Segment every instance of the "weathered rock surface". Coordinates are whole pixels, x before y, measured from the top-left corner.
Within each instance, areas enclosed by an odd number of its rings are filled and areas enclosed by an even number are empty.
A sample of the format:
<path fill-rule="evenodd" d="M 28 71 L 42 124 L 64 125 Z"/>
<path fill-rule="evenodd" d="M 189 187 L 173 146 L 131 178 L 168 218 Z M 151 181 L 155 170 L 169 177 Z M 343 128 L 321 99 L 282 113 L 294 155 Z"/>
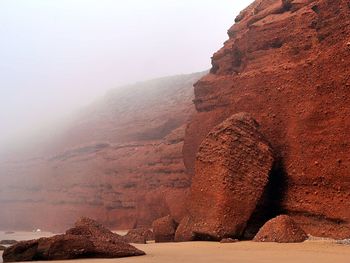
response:
<path fill-rule="evenodd" d="M 294 243 L 303 242 L 308 239 L 307 235 L 290 217 L 285 215 L 281 215 L 267 222 L 259 231 L 253 240 L 257 242 L 268 242 L 289 243 Z"/>
<path fill-rule="evenodd" d="M 111 232 L 95 221 L 90 219 L 84 218 L 77 222 L 74 228 L 68 230 L 66 234 L 58 235 L 47 238 L 41 238 L 36 240 L 22 241 L 6 249 L 3 254 L 3 258 L 4 262 L 32 261 L 45 260 L 57 260 L 83 258 L 114 258 L 145 255 L 144 252 L 120 240 L 120 236 Z"/>
<path fill-rule="evenodd" d="M 183 222 L 194 234 L 195 239 L 207 239 L 220 240 L 227 237 L 241 237 L 248 221 L 256 208 L 257 204 L 261 197 L 268 182 L 270 173 L 274 163 L 273 151 L 258 129 L 258 123 L 247 114 L 240 113 L 232 116 L 213 128 L 202 142 L 197 155 L 195 167 L 195 174 L 192 180 L 189 208 L 189 222 Z"/>
<path fill-rule="evenodd" d="M 169 242 L 173 242 L 174 241 L 177 224 L 173 219 L 172 217 L 168 215 L 168 216 L 160 218 L 154 221 L 152 225 L 155 241 L 157 243 Z"/>
<path fill-rule="evenodd" d="M 146 244 L 148 240 L 149 241 L 154 240 L 154 236 L 153 231 L 147 228 L 139 228 L 135 229 L 132 229 L 128 231 L 126 235 L 122 236 L 123 240 L 128 243 L 131 243 Z"/>
<path fill-rule="evenodd" d="M 83 110 L 53 138 L 45 145 L 51 145 L 43 150 L 39 145 L 29 146 L 29 153 L 21 159 L 17 153 L 11 160 L 0 160 L 0 171 L 2 179 L 0 187 L 0 207 L 7 212 L 0 214 L 0 227 L 4 229 L 29 229 L 38 228 L 59 231 L 65 230 L 74 221 L 81 216 L 93 217 L 112 229 L 130 229 L 138 227 L 150 227 L 154 220 L 171 213 L 177 221 L 182 219 L 184 212 L 184 203 L 190 183 L 190 176 L 186 173 L 182 156 L 182 149 L 186 122 L 194 112 L 193 103 L 193 83 L 201 77 L 204 73 L 196 73 L 159 79 L 136 84 L 110 91 L 107 95 Z M 46 211 L 45 219 L 37 213 L 32 210 Z"/>
<path fill-rule="evenodd" d="M 7 248 L 5 246 L 1 245 L 0 246 L 0 251 L 3 251 Z"/>
<path fill-rule="evenodd" d="M 104 241 L 109 242 L 115 243 L 118 242 L 123 242 L 123 240 L 122 236 L 112 232 L 101 224 L 95 220 L 91 219 L 92 218 L 83 217 L 78 220 L 75 224 L 73 228 L 68 229 L 66 232 L 67 235 L 72 235 L 85 236 L 91 238 L 97 238 Z"/>
<path fill-rule="evenodd" d="M 197 111 L 186 132 L 183 154 L 186 166 L 193 175 L 196 155 L 201 144 L 211 129 L 233 114 L 240 112 L 247 112 L 261 124 L 260 130 L 270 142 L 280 161 L 278 181 L 279 189 L 273 188 L 281 194 L 273 199 L 274 194 L 267 195 L 271 204 L 261 211 L 278 210 L 279 214 L 288 214 L 306 231 L 315 236 L 331 237 L 339 239 L 350 236 L 350 185 L 350 123 L 347 119 L 350 114 L 349 78 L 350 70 L 348 63 L 350 56 L 349 42 L 350 28 L 350 8 L 347 1 L 343 0 L 294 0 L 286 7 L 281 0 L 260 0 L 254 2 L 237 17 L 236 23 L 229 31 L 229 39 L 219 51 L 213 55 L 211 72 L 195 84 L 195 104 Z M 253 224 L 258 227 L 266 219 Z"/>

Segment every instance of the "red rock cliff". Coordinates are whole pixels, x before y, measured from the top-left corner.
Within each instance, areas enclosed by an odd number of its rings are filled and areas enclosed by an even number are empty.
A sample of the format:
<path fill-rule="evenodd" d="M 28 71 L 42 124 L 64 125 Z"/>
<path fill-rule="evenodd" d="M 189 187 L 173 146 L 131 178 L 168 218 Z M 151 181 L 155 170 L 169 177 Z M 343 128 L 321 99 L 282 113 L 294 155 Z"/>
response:
<path fill-rule="evenodd" d="M 0 229 L 31 229 L 36 228 L 60 230 L 65 228 L 81 216 L 88 216 L 97 219 L 110 227 L 122 229 L 145 225 L 150 226 L 154 219 L 171 213 L 176 217 L 180 218 L 183 212 L 183 201 L 190 183 L 183 164 L 182 153 L 185 124 L 194 111 L 192 102 L 193 96 L 193 83 L 201 77 L 203 73 L 165 78 L 141 83 L 111 91 L 102 99 L 82 111 L 58 138 L 50 142 L 41 157 L 35 157 L 38 149 L 34 149 L 29 159 L 1 162 L 0 167 L 1 178 L 0 193 Z"/>
<path fill-rule="evenodd" d="M 296 0 L 292 1 L 270 0 L 260 0 L 253 3 L 236 18 L 236 23 L 228 31 L 229 39 L 219 51 L 213 55 L 211 72 L 195 84 L 195 104 L 197 112 L 187 129 L 183 151 L 186 166 L 193 173 L 194 161 L 199 145 L 211 129 L 234 113 L 246 112 L 252 115 L 261 125 L 261 131 L 271 143 L 280 160 L 277 172 L 278 189 L 270 193 L 270 206 L 264 208 L 288 214 L 309 233 L 318 236 L 328 236 L 341 238 L 350 236 L 350 123 L 348 119 L 350 115 L 350 6 L 347 0 Z"/>

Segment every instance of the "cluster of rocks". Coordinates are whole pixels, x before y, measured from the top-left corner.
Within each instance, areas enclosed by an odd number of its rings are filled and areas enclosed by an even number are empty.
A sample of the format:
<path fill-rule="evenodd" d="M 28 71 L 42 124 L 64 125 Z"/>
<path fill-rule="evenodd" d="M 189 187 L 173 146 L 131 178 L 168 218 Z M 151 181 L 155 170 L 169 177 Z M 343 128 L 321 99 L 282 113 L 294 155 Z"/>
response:
<path fill-rule="evenodd" d="M 259 124 L 246 113 L 239 113 L 231 116 L 212 129 L 203 141 L 198 151 L 195 166 L 195 173 L 192 180 L 191 191 L 188 206 L 188 214 L 178 224 L 170 215 L 154 221 L 153 228 L 156 242 L 178 242 L 202 240 L 220 241 L 224 243 L 230 243 L 238 241 L 243 235 L 249 221 L 262 198 L 270 177 L 275 161 L 274 153 L 269 143 L 259 131 Z M 289 216 L 281 215 L 267 222 L 255 236 L 254 241 L 265 242 L 302 242 L 307 239 L 307 235 Z"/>
<path fill-rule="evenodd" d="M 45 260 L 58 260 L 84 258 L 114 258 L 134 256 L 140 256 L 145 254 L 144 252 L 125 242 L 121 236 L 110 231 L 94 220 L 87 218 L 83 218 L 76 222 L 73 228 L 67 230 L 65 234 L 57 235 L 52 237 L 26 241 L 21 241 L 10 247 L 5 249 L 3 256 L 3 261 L 6 262 L 32 261 Z"/>
<path fill-rule="evenodd" d="M 301 228 L 292 218 L 286 215 L 280 215 L 270 220 L 263 225 L 255 236 L 253 241 L 258 242 L 266 242 L 289 243 L 296 243 L 303 242 L 308 239 L 308 235 Z M 156 220 L 153 224 L 153 229 L 155 238 L 155 242 L 161 243 L 166 242 L 180 242 L 202 240 L 210 240 L 209 236 L 187 236 L 181 235 L 182 233 L 181 225 L 177 227 L 177 223 L 169 216 L 167 216 Z M 220 243 L 233 243 L 241 241 L 236 238 L 227 237 L 220 240 Z"/>

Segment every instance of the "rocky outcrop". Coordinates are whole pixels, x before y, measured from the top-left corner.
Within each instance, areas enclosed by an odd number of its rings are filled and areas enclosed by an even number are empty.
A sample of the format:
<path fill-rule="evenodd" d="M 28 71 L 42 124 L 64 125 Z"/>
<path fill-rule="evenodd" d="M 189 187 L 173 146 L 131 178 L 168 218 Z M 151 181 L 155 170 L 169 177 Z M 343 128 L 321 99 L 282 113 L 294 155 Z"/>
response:
<path fill-rule="evenodd" d="M 6 249 L 3 254 L 3 262 L 9 262 L 31 261 L 46 260 L 58 260 L 84 258 L 114 258 L 145 255 L 144 252 L 120 240 L 120 236 L 114 234 L 95 221 L 90 219 L 85 218 L 76 223 L 75 227 L 67 231 L 66 234 L 53 236 L 48 238 L 41 238 L 36 240 L 22 241 Z"/>
<path fill-rule="evenodd" d="M 132 229 L 127 232 L 127 234 L 122 237 L 125 242 L 130 243 L 146 244 L 148 240 L 149 241 L 154 240 L 154 236 L 153 231 L 147 228 L 138 228 L 136 229 Z"/>
<path fill-rule="evenodd" d="M 157 243 L 172 242 L 174 241 L 177 224 L 173 219 L 172 217 L 168 215 L 168 216 L 160 218 L 154 221 L 152 225 L 154 235 L 156 244 Z"/>
<path fill-rule="evenodd" d="M 213 55 L 211 72 L 195 84 L 195 105 L 197 112 L 187 128 L 183 152 L 186 166 L 190 172 L 194 174 L 196 154 L 206 136 L 214 127 L 233 114 L 246 111 L 261 124 L 260 130 L 269 141 L 279 160 L 276 169 L 275 184 L 266 195 L 267 199 L 261 212 L 272 211 L 272 214 L 257 220 L 249 220 L 255 230 L 268 219 L 278 214 L 288 214 L 306 231 L 312 235 L 337 238 L 347 238 L 350 234 L 350 205 L 348 201 L 350 194 L 350 139 L 349 134 L 350 122 L 346 121 L 350 113 L 349 79 L 350 71 L 348 64 L 350 53 L 348 45 L 350 32 L 350 8 L 346 0 L 311 0 L 303 1 L 260 0 L 254 2 L 236 18 L 236 24 L 229 29 L 229 40 L 225 42 L 224 47 Z"/>
<path fill-rule="evenodd" d="M 3 251 L 7 248 L 5 246 L 1 245 L 0 246 L 0 251 Z"/>
<path fill-rule="evenodd" d="M 258 123 L 247 114 L 241 113 L 232 116 L 213 128 L 202 142 L 196 157 L 195 174 L 192 180 L 189 208 L 189 221 L 183 223 L 194 233 L 195 239 L 207 239 L 220 240 L 226 237 L 241 237 L 251 216 L 256 208 L 258 201 L 260 200 L 269 179 L 270 172 L 273 166 L 274 158 L 272 150 L 267 142 L 258 130 Z"/>
<path fill-rule="evenodd" d="M 187 121 L 194 112 L 192 104 L 193 96 L 193 83 L 201 77 L 203 73 L 196 74 L 176 76 L 139 83 L 110 91 L 107 95 L 83 110 L 49 142 L 43 151 L 35 144 L 25 159 L 0 160 L 0 171 L 2 179 L 0 187 L 0 207 L 7 212 L 0 214 L 0 227 L 4 229 L 24 229 L 31 230 L 37 228 L 62 231 L 80 216 L 94 217 L 107 226 L 114 229 L 130 229 L 138 227 L 149 227 L 156 218 L 171 214 L 180 221 L 184 213 L 184 205 L 190 182 L 190 178 L 185 169 L 182 156 L 184 133 Z M 46 212 L 45 219 L 33 210 Z"/>
<path fill-rule="evenodd" d="M 306 233 L 288 216 L 284 215 L 281 215 L 269 221 L 262 227 L 254 238 L 254 241 L 259 242 L 268 242 L 289 243 L 295 243 L 304 242 L 308 237 Z"/>

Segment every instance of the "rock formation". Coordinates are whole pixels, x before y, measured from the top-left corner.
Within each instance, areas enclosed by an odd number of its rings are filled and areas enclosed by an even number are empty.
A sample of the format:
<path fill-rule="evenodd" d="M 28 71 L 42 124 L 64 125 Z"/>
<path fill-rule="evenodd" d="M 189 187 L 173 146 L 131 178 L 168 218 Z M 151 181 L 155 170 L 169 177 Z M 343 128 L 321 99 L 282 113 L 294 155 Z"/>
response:
<path fill-rule="evenodd" d="M 292 217 L 306 232 L 316 236 L 326 236 L 336 238 L 346 238 L 350 236 L 350 191 L 350 122 L 346 120 L 350 114 L 350 98 L 349 94 L 350 82 L 350 68 L 348 64 L 350 57 L 349 41 L 350 29 L 350 6 L 346 0 L 304 0 L 300 1 L 262 0 L 254 2 L 236 18 L 236 24 L 228 30 L 229 40 L 225 42 L 224 47 L 213 55 L 211 72 L 195 84 L 195 105 L 197 112 L 187 128 L 183 152 L 185 164 L 190 173 L 194 174 L 196 154 L 206 136 L 214 127 L 233 114 L 246 111 L 261 124 L 260 130 L 269 141 L 277 155 L 278 163 L 275 187 L 270 187 L 272 192 L 266 194 L 265 206 L 261 211 L 272 211 L 272 216 L 283 213 Z M 255 230 L 264 223 L 267 218 L 249 222 Z"/>
<path fill-rule="evenodd" d="M 155 242 L 159 243 L 168 242 L 172 242 L 174 241 L 177 224 L 173 219 L 172 217 L 168 215 L 168 216 L 160 218 L 154 221 L 152 225 L 155 241 Z"/>
<path fill-rule="evenodd" d="M 148 240 L 149 241 L 154 240 L 154 236 L 153 231 L 147 228 L 139 228 L 135 229 L 132 229 L 128 231 L 126 235 L 122 237 L 125 242 L 130 243 L 146 244 Z"/>
<path fill-rule="evenodd" d="M 58 260 L 84 258 L 114 258 L 145 255 L 144 252 L 120 240 L 120 236 L 111 232 L 95 221 L 90 219 L 85 218 L 76 223 L 75 227 L 67 231 L 66 234 L 58 235 L 47 238 L 41 238 L 36 240 L 22 241 L 6 249 L 3 254 L 3 258 L 4 262 L 34 261 L 43 260 Z"/>
<path fill-rule="evenodd" d="M 183 222 L 196 239 L 220 240 L 226 237 L 241 237 L 248 221 L 255 209 L 263 193 L 269 179 L 269 175 L 274 163 L 273 153 L 268 143 L 260 133 L 258 129 L 258 123 L 247 114 L 241 113 L 232 116 L 213 128 L 202 142 L 196 157 L 195 174 L 192 180 L 189 208 L 189 222 Z"/>
<path fill-rule="evenodd" d="M 205 73 L 196 73 L 165 78 L 144 82 L 112 90 L 102 98 L 83 110 L 67 124 L 42 150 L 37 144 L 29 148 L 30 152 L 23 158 L 18 155 L 12 160 L 0 160 L 0 171 L 2 179 L 0 187 L 0 207 L 7 212 L 0 214 L 0 227 L 4 229 L 24 229 L 31 230 L 37 228 L 62 231 L 80 216 L 94 217 L 110 228 L 129 229 L 146 226 L 150 227 L 154 219 L 170 214 L 174 215 L 174 219 L 181 220 L 184 213 L 184 205 L 190 182 L 190 178 L 186 171 L 183 163 L 182 152 L 185 124 L 194 111 L 192 103 L 193 97 L 193 84 Z M 34 211 L 44 211 L 48 215 L 44 218 Z"/>
<path fill-rule="evenodd" d="M 306 233 L 288 216 L 282 215 L 268 221 L 263 227 L 262 227 L 254 238 L 254 241 L 259 242 L 268 242 L 289 243 L 296 243 L 305 241 L 308 237 Z"/>
<path fill-rule="evenodd" d="M 94 238 L 96 237 L 101 240 L 103 240 L 107 242 L 117 243 L 118 242 L 124 242 L 122 236 L 112 232 L 101 224 L 95 220 L 91 219 L 92 218 L 83 217 L 78 220 L 73 227 L 67 230 L 66 233 L 68 235 L 72 235 L 85 236 L 90 238 Z"/>

